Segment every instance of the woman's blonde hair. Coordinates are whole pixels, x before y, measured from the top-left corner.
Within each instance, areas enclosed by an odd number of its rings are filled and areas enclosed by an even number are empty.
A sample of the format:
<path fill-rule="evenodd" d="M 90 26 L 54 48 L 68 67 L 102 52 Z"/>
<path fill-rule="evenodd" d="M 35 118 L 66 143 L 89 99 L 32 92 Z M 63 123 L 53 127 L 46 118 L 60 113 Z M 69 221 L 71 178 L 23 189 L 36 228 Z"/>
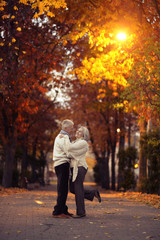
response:
<path fill-rule="evenodd" d="M 83 126 L 78 127 L 81 128 L 83 130 L 84 140 L 89 141 L 89 132 L 87 128 Z"/>

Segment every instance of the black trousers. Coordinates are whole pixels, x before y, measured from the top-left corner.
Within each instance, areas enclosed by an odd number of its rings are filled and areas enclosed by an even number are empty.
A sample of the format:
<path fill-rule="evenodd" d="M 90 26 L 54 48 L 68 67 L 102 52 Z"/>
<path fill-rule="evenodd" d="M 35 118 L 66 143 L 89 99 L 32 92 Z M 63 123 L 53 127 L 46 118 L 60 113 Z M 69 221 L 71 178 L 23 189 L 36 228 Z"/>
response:
<path fill-rule="evenodd" d="M 69 173 L 69 163 L 65 163 L 60 165 L 56 167 L 55 166 L 55 170 L 57 177 L 57 203 L 54 207 L 53 215 L 58 215 L 64 213 L 65 215 L 68 211 L 68 207 L 66 206 L 66 202 L 68 193 L 68 189 Z"/>
<path fill-rule="evenodd" d="M 72 182 L 72 177 L 70 180 L 70 192 L 74 194 L 75 194 L 76 207 L 76 211 L 77 215 L 84 215 L 85 213 L 85 206 L 84 199 L 86 199 L 92 201 L 93 201 L 95 194 L 95 190 L 90 190 L 84 189 L 83 183 L 86 175 L 87 171 L 84 167 L 78 167 L 78 174 L 76 179 L 75 182 Z M 73 168 L 71 168 L 71 172 L 73 175 Z"/>

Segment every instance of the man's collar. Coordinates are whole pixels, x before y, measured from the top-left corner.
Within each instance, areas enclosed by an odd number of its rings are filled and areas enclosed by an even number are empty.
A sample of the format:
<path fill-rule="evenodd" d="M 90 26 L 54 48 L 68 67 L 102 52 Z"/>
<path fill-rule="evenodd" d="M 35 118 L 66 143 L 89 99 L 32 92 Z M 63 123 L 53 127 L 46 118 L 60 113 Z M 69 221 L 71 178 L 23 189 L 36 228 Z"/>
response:
<path fill-rule="evenodd" d="M 60 134 L 62 134 L 70 136 L 66 131 L 62 130 L 61 129 Z"/>
<path fill-rule="evenodd" d="M 65 132 L 67 131 L 62 130 L 61 129 L 60 134 L 68 135 L 71 142 L 71 139 L 69 133 Z"/>

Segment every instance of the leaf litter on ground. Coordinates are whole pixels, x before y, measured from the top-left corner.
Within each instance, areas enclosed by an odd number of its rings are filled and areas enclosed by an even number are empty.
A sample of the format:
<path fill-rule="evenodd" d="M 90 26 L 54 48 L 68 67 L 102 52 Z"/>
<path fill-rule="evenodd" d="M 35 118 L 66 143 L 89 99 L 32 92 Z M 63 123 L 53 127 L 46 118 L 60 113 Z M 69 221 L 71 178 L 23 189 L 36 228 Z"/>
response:
<path fill-rule="evenodd" d="M 130 200 L 141 202 L 149 205 L 156 208 L 160 209 L 160 196 L 159 196 L 155 194 L 150 194 L 138 192 L 124 192 L 126 193 L 121 193 L 121 197 L 122 196 Z"/>
<path fill-rule="evenodd" d="M 121 193 L 113 191 L 111 191 L 109 195 L 113 197 L 125 197 L 127 199 L 134 201 L 136 201 L 144 203 L 154 207 L 160 209 L 160 196 L 159 196 L 155 194 L 150 194 L 138 192 L 125 192 Z M 24 193 L 28 192 L 29 190 L 21 188 L 5 188 L 1 186 L 0 187 L 0 196 L 3 197 L 13 194 Z M 46 193 L 46 191 L 42 192 L 44 193 L 41 192 L 41 195 L 46 195 L 50 193 Z M 108 194 L 102 194 L 103 196 L 107 197 Z M 102 200 L 103 202 L 103 199 Z"/>

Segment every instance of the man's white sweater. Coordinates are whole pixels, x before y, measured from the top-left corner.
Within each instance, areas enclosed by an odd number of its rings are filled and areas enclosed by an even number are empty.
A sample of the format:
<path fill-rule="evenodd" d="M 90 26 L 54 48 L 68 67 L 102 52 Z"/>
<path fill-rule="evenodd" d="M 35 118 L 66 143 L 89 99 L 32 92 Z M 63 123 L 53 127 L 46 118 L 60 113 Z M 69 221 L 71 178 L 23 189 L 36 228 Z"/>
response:
<path fill-rule="evenodd" d="M 53 155 L 54 167 L 56 167 L 64 163 L 66 163 L 70 161 L 69 157 L 68 159 L 66 152 L 65 154 L 64 143 L 64 138 L 59 136 L 62 134 L 59 134 L 55 139 L 53 151 Z M 68 135 L 65 135 L 68 141 L 70 142 L 69 137 Z"/>

